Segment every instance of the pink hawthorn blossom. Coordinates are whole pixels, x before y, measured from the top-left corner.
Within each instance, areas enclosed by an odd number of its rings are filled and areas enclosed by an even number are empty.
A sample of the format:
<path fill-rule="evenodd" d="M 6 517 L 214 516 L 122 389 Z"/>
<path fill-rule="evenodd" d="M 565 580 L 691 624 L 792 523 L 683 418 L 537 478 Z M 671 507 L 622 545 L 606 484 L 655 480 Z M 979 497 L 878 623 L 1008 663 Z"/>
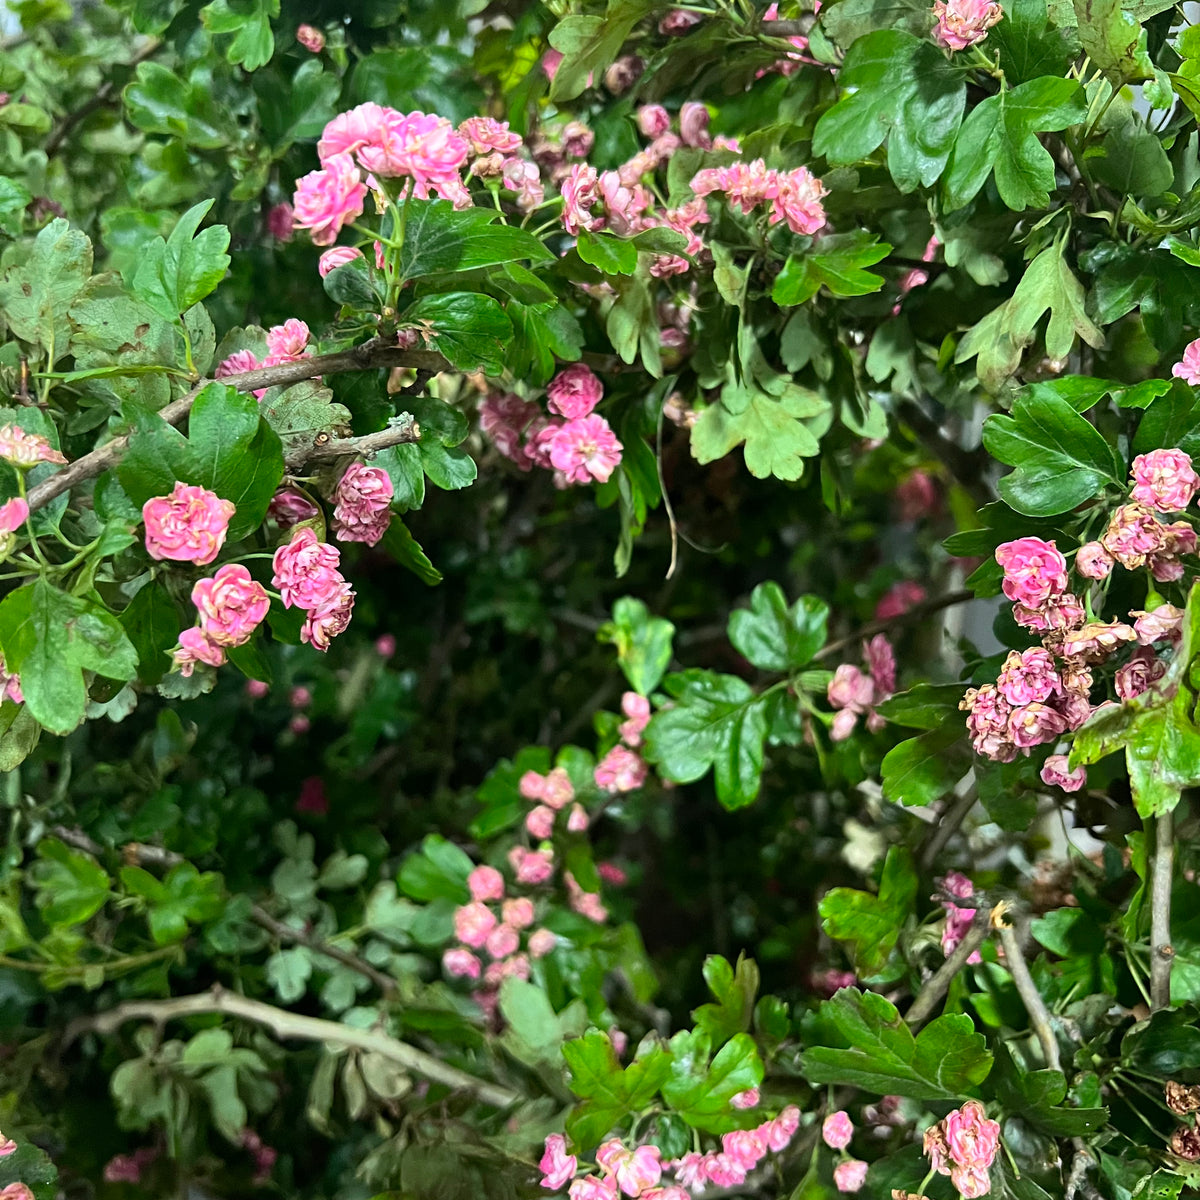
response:
<path fill-rule="evenodd" d="M 546 882 L 553 874 L 553 854 L 549 851 L 531 851 L 521 846 L 516 846 L 509 852 L 508 859 L 515 873 L 517 882 L 526 885 L 535 886 Z"/>
<path fill-rule="evenodd" d="M 274 554 L 272 586 L 279 591 L 285 607 L 297 607 L 307 610 L 317 609 L 338 599 L 344 592 L 346 582 L 338 570 L 340 551 L 330 543 L 319 541 L 314 531 L 308 526 L 297 530 L 288 542 L 278 548 Z"/>
<path fill-rule="evenodd" d="M 1172 367 L 1172 376 L 1183 379 L 1192 386 L 1200 385 L 1200 337 L 1187 345 L 1183 353 L 1181 360 Z"/>
<path fill-rule="evenodd" d="M 657 1146 L 643 1145 L 631 1150 L 626 1149 L 618 1140 L 603 1143 L 596 1151 L 596 1160 L 601 1167 L 612 1175 L 621 1193 L 630 1197 L 637 1197 L 647 1190 L 656 1186 L 661 1178 L 662 1170 L 661 1152 Z"/>
<path fill-rule="evenodd" d="M 324 49 L 326 40 L 323 32 L 308 24 L 301 24 L 296 30 L 296 38 L 298 43 L 311 53 L 318 54 Z"/>
<path fill-rule="evenodd" d="M 572 805 L 567 822 L 567 830 L 572 833 L 579 833 L 586 832 L 590 823 L 588 815 L 582 805 L 577 803 Z"/>
<path fill-rule="evenodd" d="M 318 160 L 323 164 L 336 155 L 353 154 L 374 140 L 385 121 L 388 110 L 373 102 L 367 102 L 337 115 L 327 123 L 317 145 Z"/>
<path fill-rule="evenodd" d="M 590 368 L 581 362 L 564 368 L 556 374 L 547 387 L 547 400 L 550 411 L 569 420 L 574 420 L 588 416 L 600 401 L 604 393 L 603 384 Z"/>
<path fill-rule="evenodd" d="M 849 1159 L 838 1163 L 834 1169 L 834 1181 L 838 1191 L 844 1193 L 854 1193 L 860 1190 L 865 1182 L 868 1170 L 868 1164 L 863 1160 Z"/>
<path fill-rule="evenodd" d="M 911 472 L 897 487 L 893 495 L 896 502 L 900 520 L 913 521 L 933 515 L 937 512 L 939 505 L 939 498 L 937 486 L 932 476 L 924 470 L 918 469 Z M 937 239 L 933 237 L 929 245 L 935 245 Z"/>
<path fill-rule="evenodd" d="M 705 105 L 696 101 L 686 101 L 680 110 L 680 137 L 684 145 L 704 149 L 711 148 L 712 142 L 708 129 L 710 118 L 709 111 Z"/>
<path fill-rule="evenodd" d="M 467 142 L 473 154 L 480 156 L 496 153 L 511 155 L 523 145 L 523 139 L 520 135 L 510 130 L 507 122 L 501 122 L 486 116 L 469 117 L 459 125 L 458 132 Z"/>
<path fill-rule="evenodd" d="M 582 230 L 593 231 L 602 227 L 603 219 L 592 215 L 591 211 L 599 201 L 599 177 L 594 167 L 586 164 L 574 164 L 559 187 L 564 202 L 561 217 L 564 227 L 569 234 L 578 235 Z"/>
<path fill-rule="evenodd" d="M 21 469 L 28 469 L 42 462 L 57 464 L 64 464 L 68 461 L 61 452 L 53 448 L 47 439 L 40 435 L 28 433 L 19 426 L 12 424 L 6 424 L 0 428 L 0 458 Z"/>
<path fill-rule="evenodd" d="M 671 118 L 666 109 L 660 104 L 647 104 L 639 107 L 636 112 L 636 122 L 640 131 L 645 137 L 652 139 L 668 132 L 671 126 Z"/>
<path fill-rule="evenodd" d="M 334 270 L 351 262 L 363 257 L 362 251 L 354 247 L 340 246 L 334 246 L 322 253 L 318 261 L 318 271 L 321 278 L 325 278 Z"/>
<path fill-rule="evenodd" d="M 1041 781 L 1049 786 L 1056 786 L 1068 792 L 1079 791 L 1086 783 L 1086 767 L 1080 766 L 1070 771 L 1068 755 L 1050 755 L 1041 768 L 1040 775 Z"/>
<path fill-rule="evenodd" d="M 759 1132 L 770 1151 L 779 1152 L 786 1148 L 798 1131 L 800 1123 L 800 1111 L 794 1104 L 786 1107 L 772 1120 L 759 1127 Z"/>
<path fill-rule="evenodd" d="M 758 1088 L 752 1087 L 736 1094 L 730 1100 L 731 1106 L 739 1110 L 748 1110 L 757 1107 L 761 1098 Z"/>
<path fill-rule="evenodd" d="M 1132 460 L 1131 473 L 1134 485 L 1131 494 L 1134 501 L 1162 513 L 1169 513 L 1187 509 L 1200 485 L 1200 478 L 1194 470 L 1190 456 L 1178 449 L 1157 449 Z"/>
<path fill-rule="evenodd" d="M 341 152 L 324 159 L 322 169 L 309 173 L 297 181 L 294 203 L 296 228 L 308 228 L 313 243 L 319 246 L 331 246 L 346 223 L 355 221 L 362 214 L 367 188 L 350 154 Z"/>
<path fill-rule="evenodd" d="M 595 767 L 594 778 L 597 786 L 603 790 L 612 793 L 623 793 L 636 790 L 644 784 L 647 773 L 646 765 L 639 755 L 624 746 L 618 745 L 613 747 Z"/>
<path fill-rule="evenodd" d="M 331 599 L 309 610 L 301 629 L 301 641 L 322 652 L 327 651 L 333 639 L 346 629 L 351 619 L 355 597 L 354 591 L 346 581 L 342 580 L 339 590 Z"/>
<path fill-rule="evenodd" d="M 987 37 L 988 31 L 1000 21 L 1004 15 L 1001 6 L 993 0 L 935 0 L 932 10 L 936 20 L 934 38 L 941 45 L 954 52 L 960 51 L 981 42 Z"/>
<path fill-rule="evenodd" d="M 202 487 L 176 482 L 169 496 L 151 498 L 143 506 L 146 551 L 153 559 L 193 563 L 200 566 L 207 565 L 217 557 L 225 541 L 229 522 L 235 511 L 235 504 Z"/>
<path fill-rule="evenodd" d="M 529 212 L 544 202 L 544 189 L 539 171 L 535 164 L 517 157 L 511 157 L 504 161 L 501 168 L 501 180 L 506 189 L 515 193 L 517 207 L 524 212 Z"/>
<path fill-rule="evenodd" d="M 15 497 L 0 505 L 0 534 L 7 535 L 15 533 L 26 521 L 29 515 L 29 509 L 27 501 L 20 497 Z"/>
<path fill-rule="evenodd" d="M 747 1173 L 753 1170 L 767 1153 L 767 1146 L 756 1130 L 736 1130 L 722 1135 L 722 1152 L 734 1161 Z"/>
<path fill-rule="evenodd" d="M 994 761 L 1010 762 L 1017 756 L 1017 748 L 1009 735 L 1009 720 L 1011 706 L 994 684 L 986 684 L 982 687 L 968 689 L 959 707 L 968 712 L 967 726 L 975 752 Z"/>
<path fill-rule="evenodd" d="M 822 1138 L 827 1146 L 835 1150 L 843 1150 L 849 1145 L 855 1128 L 847 1112 L 840 1110 L 827 1116 L 824 1120 L 822 1126 Z"/>
<path fill-rule="evenodd" d="M 569 482 L 582 484 L 595 480 L 602 483 L 607 482 L 613 471 L 621 462 L 623 447 L 603 417 L 593 414 L 566 423 L 557 431 L 550 445 L 550 460 L 554 469 L 563 472 Z"/>
<path fill-rule="evenodd" d="M 537 805 L 526 814 L 525 825 L 531 835 L 540 841 L 549 838 L 552 834 L 556 815 L 554 810 L 545 805 Z"/>
<path fill-rule="evenodd" d="M 546 1138 L 543 1156 L 539 1164 L 543 1177 L 540 1186 L 557 1192 L 575 1175 L 577 1168 L 577 1160 L 575 1156 L 566 1154 L 566 1139 L 562 1134 L 552 1133 Z"/>
<path fill-rule="evenodd" d="M 1166 672 L 1166 663 L 1159 659 L 1149 647 L 1139 647 L 1133 654 L 1128 662 L 1116 671 L 1114 679 L 1114 687 L 1118 697 L 1123 701 L 1131 700 L 1145 693 L 1153 683 L 1162 678 Z"/>
<path fill-rule="evenodd" d="M 997 687 L 1008 702 L 1015 707 L 1033 702 L 1046 701 L 1060 689 L 1061 683 L 1052 657 L 1048 651 L 1039 647 L 1020 652 L 1010 651 L 997 682 Z"/>
<path fill-rule="evenodd" d="M 477 901 L 458 907 L 454 916 L 455 935 L 464 945 L 477 949 L 484 947 L 491 933 L 498 923 L 495 914 L 485 905 Z"/>
<path fill-rule="evenodd" d="M 926 589 L 915 581 L 903 580 L 893 585 L 877 602 L 874 614 L 875 620 L 891 620 L 907 612 L 916 605 L 922 603 L 927 597 Z"/>
<path fill-rule="evenodd" d="M 650 721 L 650 704 L 647 698 L 635 692 L 627 691 L 622 695 L 621 708 L 626 718 L 619 726 L 619 734 L 623 742 L 631 748 L 635 748 L 641 744 L 643 731 Z"/>
<path fill-rule="evenodd" d="M 292 318 L 280 325 L 271 328 L 267 333 L 267 356 L 263 364 L 269 366 L 290 362 L 299 361 L 306 356 L 306 350 L 310 337 L 310 330 L 305 322 Z"/>
<path fill-rule="evenodd" d="M 535 918 L 533 902 L 527 897 L 520 897 L 504 901 L 502 908 L 502 919 L 503 923 L 517 930 L 525 929 L 532 925 Z"/>
<path fill-rule="evenodd" d="M 1170 604 L 1161 604 L 1152 611 L 1134 610 L 1129 615 L 1135 618 L 1133 626 L 1138 643 L 1147 646 L 1163 640 L 1179 641 L 1184 610 Z"/>
<path fill-rule="evenodd" d="M 502 874 L 492 866 L 481 865 L 474 868 L 468 876 L 467 881 L 472 900 L 482 902 L 503 900 L 505 892 L 505 883 Z"/>
<path fill-rule="evenodd" d="M 772 201 L 772 210 L 767 222 L 772 225 L 784 220 L 794 234 L 813 235 L 826 224 L 825 212 L 821 200 L 827 193 L 826 187 L 804 167 L 799 167 L 779 175 L 777 189 Z"/>
<path fill-rule="evenodd" d="M 268 211 L 265 223 L 267 232 L 274 240 L 285 244 L 290 242 L 294 235 L 294 212 L 291 203 L 284 201 L 275 205 Z"/>
<path fill-rule="evenodd" d="M 520 944 L 519 932 L 505 923 L 500 923 L 491 930 L 486 939 L 486 950 L 493 959 L 500 960 L 506 959 L 518 949 Z"/>
<path fill-rule="evenodd" d="M 973 922 L 976 910 L 963 908 L 943 899 L 946 916 L 941 939 L 942 952 L 948 958 L 965 937 Z M 959 872 L 951 871 L 939 882 L 942 890 L 963 899 L 972 897 L 975 891 L 971 880 Z M 976 949 L 968 959 L 968 963 L 975 964 L 983 960 Z"/>
<path fill-rule="evenodd" d="M 195 663 L 202 663 L 215 667 L 224 665 L 226 658 L 225 649 L 213 641 L 204 630 L 197 626 L 182 631 L 179 636 L 179 645 L 174 652 L 173 659 L 182 676 L 189 677 L 193 674 Z"/>
<path fill-rule="evenodd" d="M 458 172 L 466 161 L 469 151 L 468 143 L 445 118 L 416 111 L 403 115 L 391 109 L 385 109 L 381 120 L 374 129 L 372 140 L 358 149 L 357 156 L 364 169 L 381 178 L 407 177 L 413 180 L 413 195 L 421 199 L 427 198 L 431 189 L 447 199 L 457 200 L 463 186 Z"/>
<path fill-rule="evenodd" d="M 1089 542 L 1080 546 L 1075 558 L 1075 566 L 1080 575 L 1092 579 L 1104 579 L 1110 574 L 1115 561 L 1100 542 Z"/>
<path fill-rule="evenodd" d="M 0 1133 L 0 1158 L 5 1158 L 15 1153 L 18 1147 L 16 1141 Z"/>
<path fill-rule="evenodd" d="M 360 462 L 355 462 L 345 471 L 336 489 L 334 517 L 336 537 L 343 542 L 358 541 L 374 547 L 386 533 L 391 518 L 390 505 L 393 495 L 393 485 L 386 471 L 378 467 L 369 467 Z"/>
<path fill-rule="evenodd" d="M 528 952 L 534 958 L 542 958 L 553 951 L 557 943 L 557 935 L 546 929 L 538 929 L 531 934 L 528 940 Z"/>
<path fill-rule="evenodd" d="M 568 1192 L 569 1200 L 616 1200 L 619 1195 L 615 1179 L 611 1176 L 601 1176 L 589 1175 L 575 1179 L 571 1184 Z"/>
<path fill-rule="evenodd" d="M 198 611 L 199 624 L 211 641 L 220 646 L 233 647 L 242 645 L 249 641 L 254 631 L 266 617 L 269 606 L 269 598 L 263 586 L 252 579 L 247 568 L 240 564 L 228 564 L 218 569 L 213 577 L 198 580 L 192 588 L 191 598 Z"/>
<path fill-rule="evenodd" d="M 1068 583 L 1066 561 L 1054 544 L 1035 537 L 1025 537 L 1001 544 L 995 551 L 995 558 L 1004 571 L 1002 589 L 1007 599 L 1031 609 L 1037 609 L 1066 590 Z"/>

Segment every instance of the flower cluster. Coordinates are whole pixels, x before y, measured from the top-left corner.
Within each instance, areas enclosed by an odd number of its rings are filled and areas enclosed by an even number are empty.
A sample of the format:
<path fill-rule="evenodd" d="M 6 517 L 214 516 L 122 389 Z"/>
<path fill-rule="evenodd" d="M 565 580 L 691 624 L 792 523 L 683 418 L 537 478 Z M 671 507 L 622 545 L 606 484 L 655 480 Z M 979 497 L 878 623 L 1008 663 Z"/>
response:
<path fill-rule="evenodd" d="M 830 737 L 837 742 L 850 736 L 860 715 L 866 715 L 866 728 L 875 733 L 883 727 L 884 719 L 875 710 L 875 706 L 890 697 L 896 689 L 896 666 L 893 648 L 884 634 L 878 634 L 862 646 L 866 671 L 852 664 L 840 664 L 827 687 L 827 700 L 837 711 L 831 726 Z"/>
<path fill-rule="evenodd" d="M 210 564 L 221 551 L 227 534 L 229 521 L 235 511 L 235 505 L 203 487 L 176 482 L 170 495 L 148 499 L 143 506 L 146 550 L 152 559 L 188 562 L 201 566 Z"/>
<path fill-rule="evenodd" d="M 987 37 L 988 31 L 1002 19 L 1004 14 L 1001 5 L 993 0 L 935 0 L 932 11 L 936 21 L 934 37 L 938 43 L 953 52 L 961 51 L 979 43 Z"/>
<path fill-rule="evenodd" d="M 554 415 L 546 417 L 536 405 L 510 393 L 485 398 L 480 407 L 480 425 L 503 455 L 527 471 L 536 466 L 554 471 L 557 486 L 607 481 L 621 460 L 623 447 L 606 420 L 593 411 L 603 396 L 603 383 L 585 364 L 574 364 L 558 372 L 547 387 L 547 406 Z"/>
<path fill-rule="evenodd" d="M 932 1169 L 943 1175 L 949 1175 L 953 1185 L 965 1200 L 972 1200 L 987 1194 L 991 1187 L 989 1170 L 999 1147 L 1000 1125 L 987 1117 L 983 1105 L 975 1100 L 970 1100 L 926 1131 L 924 1137 L 924 1152 L 929 1157 Z"/>
<path fill-rule="evenodd" d="M 621 705 L 625 718 L 617 729 L 622 743 L 611 748 L 594 768 L 594 781 L 602 791 L 619 794 L 637 790 L 644 784 L 647 774 L 646 763 L 636 751 L 642 740 L 642 734 L 650 719 L 650 706 L 647 698 L 635 692 L 628 691 L 623 694 Z"/>
<path fill-rule="evenodd" d="M 581 1174 L 578 1156 L 566 1153 L 566 1139 L 560 1134 L 549 1134 L 539 1166 L 542 1173 L 541 1186 L 555 1192 L 567 1187 L 571 1200 L 618 1200 L 619 1196 L 639 1197 L 643 1200 L 690 1200 L 692 1193 L 699 1194 L 709 1185 L 724 1188 L 739 1187 L 770 1152 L 778 1153 L 788 1146 L 800 1125 L 800 1111 L 792 1105 L 754 1129 L 730 1131 L 722 1136 L 721 1149 L 705 1153 L 691 1151 L 677 1160 L 664 1160 L 657 1145 L 626 1146 L 620 1138 L 607 1140 L 595 1152 L 596 1171 Z M 674 1175 L 674 1184 L 663 1182 L 666 1174 Z"/>
<path fill-rule="evenodd" d="M 360 462 L 354 462 L 342 475 L 335 493 L 334 528 L 337 539 L 344 542 L 358 541 L 374 547 L 383 537 L 390 524 L 390 506 L 393 495 L 393 485 L 386 471 L 377 467 L 369 467 Z"/>
<path fill-rule="evenodd" d="M 327 650 L 333 638 L 345 630 L 351 618 L 355 593 L 338 569 L 340 554 L 336 547 L 318 540 L 314 531 L 308 526 L 297 529 L 289 541 L 279 547 L 273 558 L 273 585 L 279 592 L 285 607 L 298 607 L 307 613 L 301 632 L 302 641 L 323 652 Z"/>
<path fill-rule="evenodd" d="M 269 600 L 266 590 L 250 576 L 248 569 L 240 564 L 228 564 L 218 569 L 213 577 L 197 581 L 190 595 L 198 613 L 198 625 L 182 633 L 174 657 L 182 675 L 190 677 L 197 661 L 216 667 L 224 665 L 227 649 L 246 644 L 267 615 Z"/>
<path fill-rule="evenodd" d="M 575 799 L 575 791 L 567 772 L 563 767 L 555 767 L 546 776 L 531 770 L 523 774 L 518 785 L 520 796 L 536 805 L 526 814 L 525 825 L 531 836 L 539 840 L 551 838 L 558 813 L 571 806 L 567 817 L 566 826 L 569 832 L 585 832 L 590 822 L 585 809 Z"/>
<path fill-rule="evenodd" d="M 861 1190 L 866 1178 L 868 1167 L 866 1162 L 848 1156 L 845 1152 L 853 1137 L 854 1125 L 847 1112 L 839 1110 L 827 1116 L 822 1125 L 821 1136 L 826 1145 L 840 1153 L 841 1158 L 834 1168 L 834 1183 L 840 1193 L 852 1193 Z"/>
<path fill-rule="evenodd" d="M 731 205 L 748 214 L 758 207 L 770 203 L 768 222 L 772 226 L 784 220 L 794 234 L 814 235 L 825 225 L 826 219 L 821 200 L 827 193 L 825 186 L 804 166 L 785 172 L 767 168 L 762 158 L 749 163 L 738 162 L 726 167 L 704 168 L 694 177 L 691 186 L 697 196 L 707 196 L 714 193 L 722 193 Z"/>

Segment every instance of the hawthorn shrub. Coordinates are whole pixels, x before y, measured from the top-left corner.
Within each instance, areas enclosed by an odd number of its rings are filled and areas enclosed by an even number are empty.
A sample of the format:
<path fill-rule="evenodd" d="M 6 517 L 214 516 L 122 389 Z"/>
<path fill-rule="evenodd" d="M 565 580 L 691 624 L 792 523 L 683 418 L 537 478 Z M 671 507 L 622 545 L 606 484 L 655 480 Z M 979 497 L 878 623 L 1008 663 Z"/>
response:
<path fill-rule="evenodd" d="M 16 0 L 0 66 L 0 761 L 5 828 L 0 877 L 0 1198 L 156 1196 L 707 1198 L 723 1196 L 1169 1200 L 1200 1184 L 1200 898 L 1190 789 L 1200 784 L 1198 553 L 1200 330 L 1200 47 L 1181 7 L 1158 0 L 826 0 L 814 13 L 795 3 L 427 0 L 281 6 L 271 0 L 116 0 L 104 6 Z"/>

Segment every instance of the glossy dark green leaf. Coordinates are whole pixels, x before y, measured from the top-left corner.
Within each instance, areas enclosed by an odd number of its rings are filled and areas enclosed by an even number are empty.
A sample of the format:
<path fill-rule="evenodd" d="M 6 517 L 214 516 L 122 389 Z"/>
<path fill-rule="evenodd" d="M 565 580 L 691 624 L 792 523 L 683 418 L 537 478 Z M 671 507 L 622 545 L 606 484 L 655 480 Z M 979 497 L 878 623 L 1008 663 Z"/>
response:
<path fill-rule="evenodd" d="M 789 607 L 781 587 L 772 581 L 757 586 L 751 596 L 749 609 L 737 609 L 730 615 L 728 627 L 730 641 L 739 652 L 755 666 L 768 671 L 790 671 L 805 666 L 826 642 L 829 607 L 815 595 L 802 597 Z"/>
<path fill-rule="evenodd" d="M 874 975 L 883 969 L 912 911 L 918 888 L 918 879 L 911 855 L 906 849 L 894 846 L 888 852 L 881 877 L 878 894 L 842 887 L 831 889 L 822 897 L 819 907 L 825 933 L 835 940 L 845 943 L 857 970 L 864 975 Z"/>
<path fill-rule="evenodd" d="M 433 274 L 463 272 L 495 264 L 523 261 L 538 264 L 553 261 L 553 257 L 540 240 L 524 229 L 499 222 L 500 214 L 491 208 L 469 208 L 458 212 L 447 200 L 409 200 L 404 240 L 400 256 L 400 270 L 406 280 Z"/>
<path fill-rule="evenodd" d="M 736 968 L 720 955 L 710 955 L 706 958 L 703 969 L 705 981 L 717 1002 L 702 1005 L 691 1013 L 696 1026 L 708 1034 L 714 1047 L 721 1047 L 736 1033 L 749 1031 L 760 981 L 760 973 L 756 963 L 743 954 L 738 957 Z"/>
<path fill-rule="evenodd" d="M 580 258 L 606 275 L 631 275 L 636 271 L 638 263 L 637 247 L 631 242 L 603 233 L 592 233 L 581 229 L 575 245 Z"/>
<path fill-rule="evenodd" d="M 423 297 L 404 312 L 402 320 L 428 329 L 427 340 L 432 348 L 441 352 L 452 365 L 463 371 L 483 370 L 494 375 L 502 373 L 505 347 L 512 337 L 512 325 L 500 305 L 491 297 L 476 293 L 452 292 Z"/>

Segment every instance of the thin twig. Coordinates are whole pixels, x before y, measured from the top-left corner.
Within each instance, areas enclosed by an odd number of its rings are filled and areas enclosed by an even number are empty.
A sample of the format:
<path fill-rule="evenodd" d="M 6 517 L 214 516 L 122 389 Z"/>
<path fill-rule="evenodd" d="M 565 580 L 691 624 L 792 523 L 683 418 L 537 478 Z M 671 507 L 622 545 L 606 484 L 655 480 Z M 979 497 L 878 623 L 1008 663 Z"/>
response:
<path fill-rule="evenodd" d="M 130 1020 L 150 1020 L 160 1027 L 170 1020 L 215 1013 L 247 1020 L 263 1026 L 280 1039 L 298 1039 L 355 1048 L 377 1054 L 433 1082 L 474 1095 L 482 1102 L 501 1109 L 515 1104 L 520 1097 L 507 1089 L 477 1078 L 383 1032 L 352 1027 L 334 1021 L 296 1014 L 215 986 L 208 992 L 162 1000 L 130 1001 L 104 1012 L 72 1021 L 64 1035 L 64 1045 L 86 1032 L 108 1035 Z"/>
<path fill-rule="evenodd" d="M 1160 813 L 1154 820 L 1155 843 L 1152 869 L 1151 892 L 1151 952 L 1150 975 L 1151 1011 L 1170 1006 L 1170 985 L 1173 960 L 1175 953 L 1171 940 L 1171 897 L 1174 851 L 1173 812 Z"/>
<path fill-rule="evenodd" d="M 1026 1009 L 1031 1025 L 1041 1044 L 1047 1067 L 1056 1070 L 1062 1070 L 1058 1044 L 1052 1026 L 1050 1013 L 1035 985 L 1024 957 L 1016 928 L 1007 922 L 1007 914 L 1001 914 L 995 923 L 1000 937 L 1006 961 L 1019 995 Z"/>
<path fill-rule="evenodd" d="M 301 445 L 292 448 L 285 457 L 285 467 L 292 473 L 308 462 L 330 460 L 348 456 L 360 456 L 367 457 L 394 445 L 417 442 L 420 438 L 420 428 L 410 414 L 403 414 L 385 429 L 369 434 L 347 439 L 330 439 L 307 446 Z"/>
<path fill-rule="evenodd" d="M 906 1023 L 914 1029 L 919 1028 L 929 1016 L 948 990 L 952 981 L 964 967 L 971 956 L 982 944 L 989 932 L 991 920 L 989 911 L 981 908 L 977 911 L 970 927 L 959 944 L 938 970 L 924 984 L 905 1016 Z"/>
<path fill-rule="evenodd" d="M 909 623 L 958 604 L 964 603 L 975 598 L 975 593 L 969 589 L 961 589 L 928 600 L 914 606 L 898 616 L 869 622 L 854 633 L 828 643 L 814 656 L 813 661 L 820 661 L 862 641 L 867 640 L 876 634 L 893 630 L 898 622 Z"/>
<path fill-rule="evenodd" d="M 817 18 L 815 13 L 809 13 L 797 19 L 787 19 L 762 21 L 759 26 L 760 32 L 767 36 L 783 38 L 800 37 L 808 36 Z"/>
<path fill-rule="evenodd" d="M 307 379 L 346 372 L 400 366 L 438 371 L 448 366 L 441 355 L 432 352 L 404 350 L 377 337 L 351 349 L 227 376 L 220 381 L 242 392 L 300 382 Z M 30 511 L 37 510 L 83 481 L 96 477 L 115 466 L 127 449 L 130 439 L 127 435 L 114 439 L 67 466 L 30 490 L 28 500 Z M 178 426 L 188 415 L 197 397 L 213 380 L 203 379 L 184 396 L 160 409 L 159 416 L 169 424 Z"/>
<path fill-rule="evenodd" d="M 952 806 L 938 816 L 918 854 L 918 864 L 923 871 L 930 870 L 941 852 L 978 800 L 978 790 L 973 784 L 962 796 L 956 799 Z"/>

